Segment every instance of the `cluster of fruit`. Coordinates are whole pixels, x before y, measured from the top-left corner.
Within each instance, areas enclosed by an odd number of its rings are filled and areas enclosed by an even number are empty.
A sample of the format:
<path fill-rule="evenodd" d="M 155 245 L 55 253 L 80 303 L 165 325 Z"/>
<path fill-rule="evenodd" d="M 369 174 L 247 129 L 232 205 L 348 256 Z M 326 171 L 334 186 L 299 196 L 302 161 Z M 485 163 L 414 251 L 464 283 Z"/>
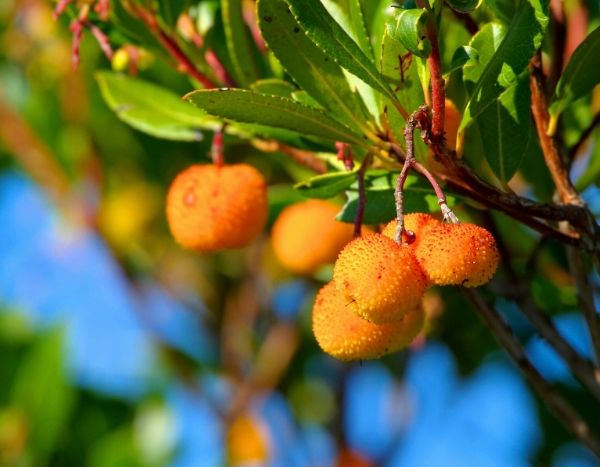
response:
<path fill-rule="evenodd" d="M 333 279 L 318 292 L 313 310 L 313 330 L 318 343 L 324 351 L 339 359 L 346 360 L 375 358 L 407 346 L 422 329 L 425 317 L 420 303 L 426 289 L 433 285 L 458 285 L 474 287 L 489 281 L 498 266 L 499 256 L 494 238 L 487 230 L 472 224 L 445 224 L 427 214 L 418 213 L 405 215 L 405 230 L 412 233 L 402 245 L 395 242 L 396 220 L 390 222 L 379 234 L 367 229 L 361 237 L 352 239 L 354 227 L 334 220 L 339 208 L 328 201 L 310 200 L 287 207 L 281 213 L 272 228 L 272 241 L 274 252 L 282 264 L 295 273 L 311 274 L 324 265 L 335 261 Z M 194 165 L 178 175 L 171 186 L 167 198 L 167 218 L 173 236 L 183 246 L 201 252 L 243 247 L 252 242 L 265 226 L 268 210 L 265 180 L 257 170 L 246 164 L 228 165 Z"/>
<path fill-rule="evenodd" d="M 376 358 L 407 346 L 422 328 L 425 317 L 420 304 L 424 293 L 431 285 L 458 285 L 473 287 L 481 285 L 489 280 L 495 272 L 499 262 L 499 254 L 493 237 L 487 230 L 472 224 L 445 224 L 427 214 L 417 213 L 404 216 L 406 229 L 413 233 L 410 244 L 398 244 L 393 240 L 396 229 L 396 221 L 390 222 L 380 234 L 369 234 L 353 240 L 342 250 L 335 262 L 333 280 L 320 290 L 313 309 L 313 331 L 318 342 L 324 351 L 341 360 Z"/>

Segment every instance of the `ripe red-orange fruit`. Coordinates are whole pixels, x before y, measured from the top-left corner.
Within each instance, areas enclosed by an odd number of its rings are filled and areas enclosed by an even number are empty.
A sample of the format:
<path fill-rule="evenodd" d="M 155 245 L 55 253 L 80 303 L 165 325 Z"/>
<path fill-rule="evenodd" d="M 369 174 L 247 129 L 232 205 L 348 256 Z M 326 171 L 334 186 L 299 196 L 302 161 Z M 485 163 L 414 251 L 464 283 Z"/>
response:
<path fill-rule="evenodd" d="M 364 318 L 375 323 L 383 323 L 396 321 L 418 306 L 427 286 L 427 279 L 411 248 L 405 245 L 400 246 L 392 240 L 380 234 L 372 234 L 352 240 L 341 252 L 334 266 L 334 280 L 342 293 L 356 304 L 357 313 Z"/>
<path fill-rule="evenodd" d="M 498 266 L 500 257 L 495 240 L 491 233 L 482 227 L 472 224 L 440 224 L 437 228 L 430 229 L 415 249 L 415 253 L 424 271 L 431 282 L 438 285 L 462 285 L 468 287 L 475 287 L 490 281 Z"/>
<path fill-rule="evenodd" d="M 409 213 L 404 215 L 404 224 L 405 230 L 413 231 L 414 237 L 410 245 L 414 250 L 422 239 L 426 234 L 427 230 L 442 223 L 431 215 L 424 213 Z M 395 237 L 397 225 L 397 221 L 395 219 L 387 224 L 382 233 L 385 236 L 393 240 Z M 407 239 L 404 237 L 403 241 Z"/>
<path fill-rule="evenodd" d="M 209 252 L 232 248 L 240 248 L 246 246 L 253 241 L 264 227 L 268 211 L 266 184 L 262 175 L 254 168 L 246 164 L 238 164 L 219 166 L 198 164 L 190 167 L 179 174 L 172 183 L 168 193 L 166 210 L 169 227 L 176 241 L 185 247 L 202 252 Z"/>
<path fill-rule="evenodd" d="M 397 351 L 409 345 L 423 326 L 424 316 L 423 312 L 419 306 L 409 312 L 399 321 L 383 324 L 376 324 L 363 319 L 356 312 L 354 303 L 348 300 L 332 281 L 319 290 L 313 309 L 312 318 L 313 332 L 320 347 L 327 353 L 340 360 L 349 360 L 377 358 L 383 355 Z"/>
<path fill-rule="evenodd" d="M 292 272 L 303 274 L 312 274 L 320 267 L 334 261 L 343 247 L 353 238 L 353 225 L 334 220 L 340 208 L 331 202 L 320 200 L 309 200 L 288 206 L 281 212 L 273 226 L 272 233 L 272 243 L 275 254 L 281 263 Z"/>

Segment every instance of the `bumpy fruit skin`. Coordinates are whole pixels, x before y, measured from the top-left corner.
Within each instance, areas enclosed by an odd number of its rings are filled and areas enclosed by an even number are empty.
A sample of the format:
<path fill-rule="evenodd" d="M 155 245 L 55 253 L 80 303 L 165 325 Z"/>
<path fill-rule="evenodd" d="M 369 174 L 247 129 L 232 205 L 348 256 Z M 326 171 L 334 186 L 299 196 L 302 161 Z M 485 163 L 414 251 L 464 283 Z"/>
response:
<path fill-rule="evenodd" d="M 336 221 L 335 217 L 340 208 L 332 203 L 320 200 L 309 200 L 289 206 L 281 212 L 273 226 L 272 233 L 272 244 L 276 255 L 280 262 L 290 271 L 301 274 L 312 274 L 320 267 L 334 261 L 343 247 L 352 240 L 353 232 L 353 225 Z"/>
<path fill-rule="evenodd" d="M 361 359 L 371 359 L 400 350 L 409 345 L 421 329 L 424 321 L 424 315 L 422 309 L 418 307 L 405 314 L 404 318 L 396 322 L 384 324 L 375 324 L 363 319 L 356 313 L 355 305 L 344 296 L 332 281 L 319 290 L 313 309 L 312 318 L 313 332 L 319 345 L 325 352 L 338 359 L 346 361 Z"/>
<path fill-rule="evenodd" d="M 413 231 L 414 235 L 413 241 L 409 244 L 413 249 L 417 247 L 421 240 L 426 234 L 429 229 L 441 225 L 441 222 L 429 214 L 423 213 L 409 213 L 404 215 L 404 224 L 405 230 Z M 381 234 L 393 240 L 394 240 L 398 221 L 394 220 L 388 223 Z"/>
<path fill-rule="evenodd" d="M 266 222 L 268 211 L 266 183 L 260 172 L 246 164 L 237 164 L 220 166 L 196 164 L 190 167 L 179 174 L 172 183 L 168 193 L 166 210 L 169 227 L 176 241 L 185 247 L 201 252 L 212 252 L 224 249 L 245 247 L 254 240 L 263 228 Z"/>
<path fill-rule="evenodd" d="M 353 240 L 341 252 L 334 266 L 334 280 L 338 288 L 347 298 L 355 303 L 357 313 L 366 320 L 376 323 L 384 323 L 396 321 L 418 306 L 427 286 L 427 279 L 411 248 L 405 245 L 400 246 L 390 239 L 380 234 L 371 234 Z"/>
<path fill-rule="evenodd" d="M 498 266 L 500 257 L 495 240 L 491 233 L 485 229 L 476 225 L 466 223 L 464 224 L 441 224 L 437 227 L 429 230 L 426 235 L 415 249 L 415 253 L 430 282 L 437 285 L 462 285 L 468 287 L 475 287 L 490 281 Z"/>

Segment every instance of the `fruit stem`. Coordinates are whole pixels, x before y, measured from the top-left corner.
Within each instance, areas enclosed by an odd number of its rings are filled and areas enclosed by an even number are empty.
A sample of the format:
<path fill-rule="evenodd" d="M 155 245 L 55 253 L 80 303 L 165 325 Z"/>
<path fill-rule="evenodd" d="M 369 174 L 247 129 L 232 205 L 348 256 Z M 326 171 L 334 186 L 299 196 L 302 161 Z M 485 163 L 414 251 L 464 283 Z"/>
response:
<path fill-rule="evenodd" d="M 210 151 L 212 162 L 218 167 L 222 167 L 224 164 L 224 153 L 223 144 L 226 125 L 227 124 L 223 124 L 222 127 L 214 132 L 213 138 Z"/>
<path fill-rule="evenodd" d="M 403 210 L 404 200 L 403 188 L 411 168 L 422 175 L 428 180 L 435 192 L 445 222 L 458 223 L 458 219 L 448 206 L 445 195 L 437 181 L 429 171 L 421 164 L 416 159 L 414 153 L 414 131 L 416 127 L 420 130 L 421 136 L 424 140 L 428 140 L 431 127 L 431 123 L 429 119 L 429 109 L 426 105 L 422 105 L 416 111 L 411 114 L 406 123 L 404 133 L 406 148 L 404 162 L 402 169 L 397 182 L 395 193 L 397 227 L 394 239 L 398 244 L 402 244 L 402 237 L 403 233 L 407 233 L 404 227 L 404 214 Z"/>

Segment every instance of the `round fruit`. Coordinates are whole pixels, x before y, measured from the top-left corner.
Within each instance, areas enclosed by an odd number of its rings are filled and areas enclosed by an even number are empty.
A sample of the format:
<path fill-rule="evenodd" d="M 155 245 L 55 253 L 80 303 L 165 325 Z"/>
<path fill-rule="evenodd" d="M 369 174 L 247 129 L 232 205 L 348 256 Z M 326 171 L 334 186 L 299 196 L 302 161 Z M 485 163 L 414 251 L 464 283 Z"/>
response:
<path fill-rule="evenodd" d="M 415 308 L 405 315 L 403 319 L 392 323 L 376 324 L 363 319 L 357 315 L 354 303 L 348 300 L 338 289 L 334 283 L 330 282 L 319 291 L 313 308 L 312 319 L 313 332 L 319 345 L 325 352 L 338 359 L 343 360 L 370 359 L 394 352 L 408 346 L 423 326 L 424 316 L 420 307 Z"/>
<path fill-rule="evenodd" d="M 404 229 L 413 232 L 414 236 L 409 244 L 414 250 L 422 239 L 426 234 L 427 230 L 442 223 L 430 215 L 425 213 L 409 213 L 404 215 Z M 395 237 L 397 225 L 397 221 L 395 220 L 388 223 L 382 232 L 383 235 L 393 240 Z"/>
<path fill-rule="evenodd" d="M 427 279 L 410 246 L 396 244 L 393 240 L 379 234 L 372 234 L 352 240 L 341 252 L 334 266 L 334 280 L 340 290 L 347 298 L 355 303 L 357 313 L 363 318 L 376 323 L 383 323 L 397 321 L 418 306 L 427 286 Z"/>
<path fill-rule="evenodd" d="M 282 211 L 273 226 L 272 233 L 272 242 L 275 254 L 281 263 L 292 272 L 303 274 L 312 274 L 320 267 L 334 261 L 343 247 L 352 240 L 353 232 L 353 225 L 336 221 L 335 217 L 340 208 L 332 203 L 320 200 L 309 200 L 289 206 Z"/>
<path fill-rule="evenodd" d="M 256 169 L 246 164 L 239 164 L 219 166 L 198 164 L 190 167 L 179 174 L 172 183 L 167 196 L 167 218 L 170 229 L 176 241 L 185 247 L 202 252 L 209 252 L 232 248 L 240 248 L 246 246 L 254 240 L 264 227 L 268 211 L 265 179 Z"/>
<path fill-rule="evenodd" d="M 485 229 L 473 224 L 441 224 L 435 228 L 430 229 L 415 249 L 415 253 L 430 282 L 437 285 L 462 285 L 468 287 L 476 287 L 489 281 L 494 274 L 498 266 L 500 257 L 495 240 L 491 233 Z"/>

